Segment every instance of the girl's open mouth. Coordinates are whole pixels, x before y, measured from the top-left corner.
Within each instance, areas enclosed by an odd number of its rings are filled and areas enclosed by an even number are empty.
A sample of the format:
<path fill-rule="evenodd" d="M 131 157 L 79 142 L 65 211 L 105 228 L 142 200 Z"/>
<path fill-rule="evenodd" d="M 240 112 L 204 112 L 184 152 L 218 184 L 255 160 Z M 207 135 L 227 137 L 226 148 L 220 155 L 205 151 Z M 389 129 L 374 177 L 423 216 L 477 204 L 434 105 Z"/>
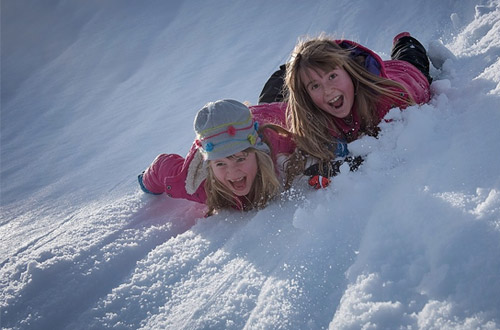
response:
<path fill-rule="evenodd" d="M 246 176 L 244 176 L 234 180 L 228 180 L 233 188 L 237 191 L 244 190 L 246 187 Z"/>
<path fill-rule="evenodd" d="M 341 107 L 342 107 L 344 101 L 344 97 L 341 95 L 338 96 L 328 102 L 328 104 L 332 106 L 337 109 Z"/>

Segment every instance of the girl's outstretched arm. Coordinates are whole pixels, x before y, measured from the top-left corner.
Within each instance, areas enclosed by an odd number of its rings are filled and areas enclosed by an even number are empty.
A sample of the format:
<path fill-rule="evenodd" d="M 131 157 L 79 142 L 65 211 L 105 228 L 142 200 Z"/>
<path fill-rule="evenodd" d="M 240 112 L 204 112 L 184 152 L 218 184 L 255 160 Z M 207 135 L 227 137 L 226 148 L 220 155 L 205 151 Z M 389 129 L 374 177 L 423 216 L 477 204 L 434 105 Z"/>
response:
<path fill-rule="evenodd" d="M 144 172 L 139 175 L 139 182 L 141 189 L 147 193 L 156 194 L 166 193 L 168 197 L 185 199 L 201 203 L 206 203 L 206 193 L 204 189 L 204 177 L 200 171 L 199 167 L 203 168 L 203 163 L 192 162 L 196 159 L 197 151 L 196 146 L 194 142 L 186 158 L 176 154 L 160 154 Z"/>
<path fill-rule="evenodd" d="M 139 175 L 138 179 L 142 190 L 147 193 L 154 194 L 161 194 L 165 192 L 168 192 L 164 182 L 165 178 L 175 176 L 181 173 L 182 167 L 185 161 L 185 159 L 179 155 L 173 154 L 161 154 L 155 158 L 155 159 L 149 167 Z"/>

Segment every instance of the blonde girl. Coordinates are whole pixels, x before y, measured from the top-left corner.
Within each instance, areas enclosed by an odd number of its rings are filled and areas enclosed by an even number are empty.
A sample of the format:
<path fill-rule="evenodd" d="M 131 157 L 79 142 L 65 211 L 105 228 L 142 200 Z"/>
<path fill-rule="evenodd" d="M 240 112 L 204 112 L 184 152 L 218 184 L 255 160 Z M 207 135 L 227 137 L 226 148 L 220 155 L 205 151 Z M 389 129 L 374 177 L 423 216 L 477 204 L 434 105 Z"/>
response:
<path fill-rule="evenodd" d="M 235 100 L 221 100 L 208 103 L 197 114 L 194 123 L 196 139 L 186 158 L 173 154 L 161 154 L 153 162 L 139 177 L 139 183 L 143 191 L 154 194 L 166 193 L 169 197 L 186 199 L 206 204 L 208 208 L 207 215 L 211 215 L 222 209 L 231 209 L 246 210 L 263 208 L 280 192 L 281 186 L 279 159 L 293 152 L 295 146 L 289 134 L 273 124 L 285 124 L 285 108 L 280 104 L 264 105 L 249 107 Z M 259 121 L 265 125 L 259 126 Z"/>

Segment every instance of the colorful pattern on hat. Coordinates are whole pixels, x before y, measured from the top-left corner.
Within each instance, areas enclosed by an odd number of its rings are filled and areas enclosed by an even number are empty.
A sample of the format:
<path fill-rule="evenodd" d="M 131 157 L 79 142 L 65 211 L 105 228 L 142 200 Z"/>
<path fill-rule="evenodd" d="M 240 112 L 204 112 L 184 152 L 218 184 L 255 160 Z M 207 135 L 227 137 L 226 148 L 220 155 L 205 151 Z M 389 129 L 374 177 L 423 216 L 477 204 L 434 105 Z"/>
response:
<path fill-rule="evenodd" d="M 205 160 L 210 160 L 224 158 L 244 150 L 250 147 L 269 152 L 268 146 L 262 142 L 257 132 L 258 128 L 258 123 L 253 121 L 251 113 L 248 107 L 238 101 L 232 100 L 220 100 L 218 101 L 209 103 L 202 108 L 198 113 L 195 119 L 194 128 L 198 138 L 196 144 L 203 155 Z"/>

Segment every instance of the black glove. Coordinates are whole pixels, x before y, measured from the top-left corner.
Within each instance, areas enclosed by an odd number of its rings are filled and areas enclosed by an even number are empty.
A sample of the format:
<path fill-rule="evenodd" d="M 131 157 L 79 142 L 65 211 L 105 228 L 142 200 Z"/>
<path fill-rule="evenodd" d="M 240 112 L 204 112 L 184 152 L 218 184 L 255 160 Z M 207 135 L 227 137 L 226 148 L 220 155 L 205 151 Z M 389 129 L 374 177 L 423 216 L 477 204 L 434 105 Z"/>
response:
<path fill-rule="evenodd" d="M 348 156 L 350 157 L 346 157 L 345 161 L 349 164 L 350 171 L 354 172 L 358 170 L 359 166 L 360 167 L 364 160 L 361 156 L 354 156 L 356 157 Z"/>
<path fill-rule="evenodd" d="M 315 164 L 309 167 L 304 171 L 304 175 L 310 176 L 321 175 L 327 177 L 332 177 L 337 175 L 340 171 L 340 168 L 346 161 L 349 165 L 350 171 L 356 171 L 363 162 L 363 158 L 360 156 L 353 157 L 349 156 L 339 160 L 334 160 L 326 162 L 323 162 L 323 165 L 321 169 L 319 164 Z"/>
<path fill-rule="evenodd" d="M 334 161 L 331 161 L 323 162 L 322 167 L 321 169 L 319 163 L 313 165 L 304 170 L 304 175 L 311 176 L 321 175 L 327 177 L 331 177 L 336 176 L 339 172 L 340 174 L 340 166 L 343 164 L 344 160 L 338 160 Z"/>

